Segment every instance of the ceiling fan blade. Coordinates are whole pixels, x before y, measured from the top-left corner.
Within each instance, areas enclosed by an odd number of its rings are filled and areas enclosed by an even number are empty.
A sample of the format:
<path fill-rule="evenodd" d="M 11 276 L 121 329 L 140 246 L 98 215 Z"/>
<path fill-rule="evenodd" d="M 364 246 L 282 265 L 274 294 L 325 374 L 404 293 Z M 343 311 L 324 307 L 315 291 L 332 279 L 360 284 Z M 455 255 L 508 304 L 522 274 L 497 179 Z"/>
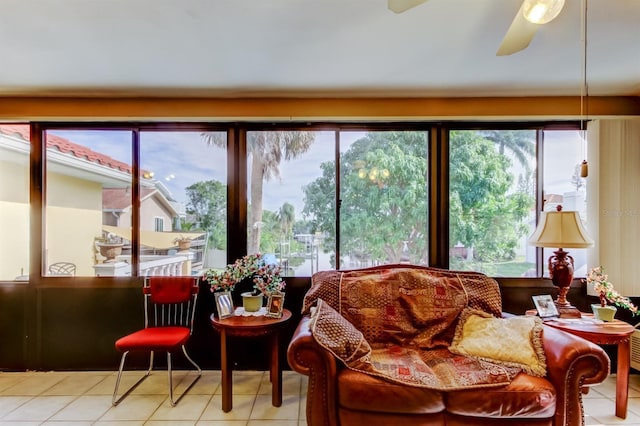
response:
<path fill-rule="evenodd" d="M 429 0 L 388 0 L 388 9 L 396 13 L 401 13 L 425 2 Z"/>
<path fill-rule="evenodd" d="M 496 54 L 498 56 L 510 55 L 528 47 L 540 25 L 532 23 L 525 18 L 523 12 L 524 3 L 518 11 L 502 41 L 502 42 Z"/>

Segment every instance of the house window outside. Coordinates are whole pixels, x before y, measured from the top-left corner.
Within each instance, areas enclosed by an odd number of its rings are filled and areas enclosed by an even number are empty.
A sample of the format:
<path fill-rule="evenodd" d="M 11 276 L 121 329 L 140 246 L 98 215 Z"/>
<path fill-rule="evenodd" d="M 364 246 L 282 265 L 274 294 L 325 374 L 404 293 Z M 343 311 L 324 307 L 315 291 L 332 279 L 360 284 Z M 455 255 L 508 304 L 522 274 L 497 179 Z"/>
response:
<path fill-rule="evenodd" d="M 154 232 L 164 232 L 164 218 L 160 217 L 155 217 L 154 220 Z"/>
<path fill-rule="evenodd" d="M 29 124 L 0 124 L 0 226 L 2 238 L 0 238 L 0 281 L 7 281 L 28 282 L 29 267 L 30 219 L 29 192 L 29 157 L 31 150 L 29 139 Z"/>

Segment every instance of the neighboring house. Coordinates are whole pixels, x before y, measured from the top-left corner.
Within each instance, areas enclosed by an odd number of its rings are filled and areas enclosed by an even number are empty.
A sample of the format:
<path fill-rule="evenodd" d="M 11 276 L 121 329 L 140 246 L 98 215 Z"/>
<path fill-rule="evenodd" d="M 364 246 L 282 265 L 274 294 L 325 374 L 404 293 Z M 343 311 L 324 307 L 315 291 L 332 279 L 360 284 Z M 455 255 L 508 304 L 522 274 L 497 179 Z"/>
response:
<path fill-rule="evenodd" d="M 168 192 L 162 191 L 156 187 L 153 188 L 141 188 L 140 201 L 141 199 L 140 214 L 140 229 L 144 230 L 160 232 L 166 232 L 171 231 L 174 218 L 179 215 L 174 206 L 173 200 L 167 198 Z M 131 216 L 132 208 L 130 190 L 126 188 L 105 188 L 102 193 L 103 195 L 103 224 L 120 227 L 131 227 Z"/>
<path fill-rule="evenodd" d="M 95 252 L 95 240 L 103 235 L 104 225 L 110 225 L 122 228 L 131 228 L 131 201 L 132 167 L 127 164 L 60 137 L 48 135 L 47 142 L 46 247 L 44 255 L 46 274 L 48 265 L 58 262 L 70 262 L 76 265 L 76 276 L 94 276 Z M 30 150 L 29 127 L 24 125 L 0 125 L 0 234 L 5 242 L 0 245 L 0 280 L 13 280 L 28 275 L 29 271 L 29 202 L 29 156 Z M 141 230 L 166 232 L 171 231 L 174 219 L 178 214 L 175 204 L 163 184 L 143 177 L 141 181 Z"/>

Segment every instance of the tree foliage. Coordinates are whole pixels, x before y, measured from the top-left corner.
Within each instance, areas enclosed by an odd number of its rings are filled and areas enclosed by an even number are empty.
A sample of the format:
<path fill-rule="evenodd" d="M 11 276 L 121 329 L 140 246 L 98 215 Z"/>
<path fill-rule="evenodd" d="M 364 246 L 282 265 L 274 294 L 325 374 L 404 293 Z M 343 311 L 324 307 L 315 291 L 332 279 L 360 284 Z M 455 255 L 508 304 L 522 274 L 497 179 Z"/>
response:
<path fill-rule="evenodd" d="M 353 143 L 349 149 L 340 155 L 340 254 L 346 258 L 374 263 L 393 263 L 405 260 L 414 263 L 426 263 L 428 206 L 427 199 L 427 147 L 426 134 L 422 132 L 372 132 Z M 535 200 L 529 194 L 513 191 L 514 176 L 508 171 L 512 160 L 500 153 L 498 144 L 476 131 L 455 131 L 451 133 L 450 154 L 450 247 L 459 242 L 471 250 L 476 260 L 493 261 L 513 259 L 519 240 L 528 230 L 524 221 Z M 304 215 L 309 218 L 312 232 L 321 231 L 325 236 L 325 243 L 329 248 L 335 246 L 335 204 L 336 168 L 334 162 L 321 163 L 322 176 L 304 187 Z"/>
<path fill-rule="evenodd" d="M 251 158 L 251 174 L 250 191 L 251 203 L 249 215 L 252 223 L 259 226 L 250 226 L 248 238 L 248 253 L 260 252 L 262 227 L 258 225 L 263 222 L 263 182 L 271 179 L 280 177 L 279 167 L 281 162 L 294 159 L 308 150 L 313 142 L 315 137 L 313 132 L 297 131 L 256 131 L 247 133 L 247 151 Z M 225 147 L 227 142 L 225 133 L 215 132 L 202 133 L 205 140 L 208 144 Z"/>
<path fill-rule="evenodd" d="M 226 250 L 226 214 L 227 208 L 226 185 L 216 180 L 209 180 L 195 183 L 186 188 L 186 194 L 187 198 L 186 211 L 189 216 L 192 216 L 197 228 L 207 232 L 209 236 L 209 244 L 211 248 Z"/>
<path fill-rule="evenodd" d="M 520 239 L 528 230 L 524 221 L 535 201 L 531 195 L 519 192 L 509 192 L 515 178 L 508 170 L 511 163 L 508 157 L 499 153 L 494 143 L 473 131 L 452 131 L 450 141 L 450 246 L 460 243 L 473 251 L 474 259 L 486 262 L 513 259 Z"/>
<path fill-rule="evenodd" d="M 353 261 L 382 262 L 399 262 L 405 257 L 415 263 L 423 263 L 426 255 L 426 228 L 427 224 L 426 177 L 427 166 L 426 157 L 426 138 L 424 133 L 373 132 L 353 143 L 349 150 L 340 155 L 341 185 L 340 200 L 341 254 Z M 335 163 L 328 162 L 321 165 L 323 175 L 304 188 L 304 214 L 313 217 L 314 232 L 319 230 L 326 235 L 325 244 L 335 246 Z"/>

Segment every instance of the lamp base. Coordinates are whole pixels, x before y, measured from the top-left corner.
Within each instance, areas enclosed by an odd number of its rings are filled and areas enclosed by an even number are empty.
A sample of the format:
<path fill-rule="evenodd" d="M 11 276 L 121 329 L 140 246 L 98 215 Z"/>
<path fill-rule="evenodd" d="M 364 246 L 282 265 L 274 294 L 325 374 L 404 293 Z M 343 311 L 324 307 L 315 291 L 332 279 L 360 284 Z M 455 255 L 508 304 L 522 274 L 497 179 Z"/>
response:
<path fill-rule="evenodd" d="M 556 301 L 555 304 L 557 309 L 559 313 L 559 318 L 581 318 L 582 314 L 578 309 L 570 304 L 561 304 Z"/>

